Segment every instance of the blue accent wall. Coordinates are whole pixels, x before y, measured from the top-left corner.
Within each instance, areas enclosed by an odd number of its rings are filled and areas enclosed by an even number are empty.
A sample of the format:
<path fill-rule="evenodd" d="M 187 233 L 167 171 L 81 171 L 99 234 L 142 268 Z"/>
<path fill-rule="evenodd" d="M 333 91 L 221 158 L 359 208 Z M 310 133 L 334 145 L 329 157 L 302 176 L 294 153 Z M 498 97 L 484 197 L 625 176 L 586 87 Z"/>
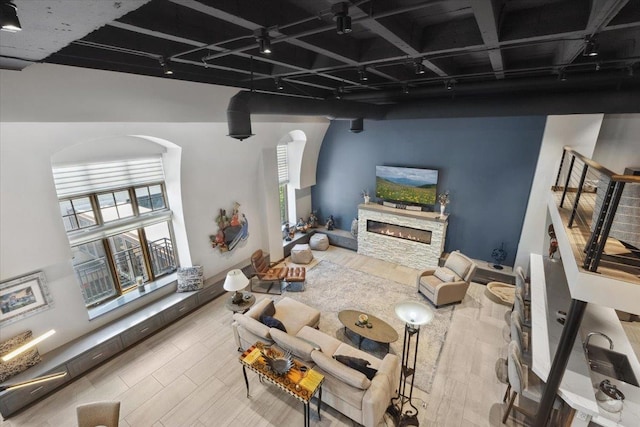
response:
<path fill-rule="evenodd" d="M 458 249 L 470 257 L 490 261 L 492 251 L 503 243 L 508 255 L 505 264 L 513 266 L 547 117 L 539 116 L 523 117 L 429 119 L 376 121 L 365 121 L 365 131 L 359 134 L 349 132 L 349 121 L 334 120 L 326 133 L 318 160 L 316 185 L 312 189 L 312 205 L 323 222 L 331 213 L 336 220 L 337 228 L 349 231 L 352 220 L 357 217 L 357 204 L 364 202 L 360 194 L 366 188 L 371 195 L 375 196 L 375 165 L 384 165 L 439 169 L 438 193 L 449 190 L 451 202 L 446 209 L 450 215 L 445 248 L 447 252 Z"/>

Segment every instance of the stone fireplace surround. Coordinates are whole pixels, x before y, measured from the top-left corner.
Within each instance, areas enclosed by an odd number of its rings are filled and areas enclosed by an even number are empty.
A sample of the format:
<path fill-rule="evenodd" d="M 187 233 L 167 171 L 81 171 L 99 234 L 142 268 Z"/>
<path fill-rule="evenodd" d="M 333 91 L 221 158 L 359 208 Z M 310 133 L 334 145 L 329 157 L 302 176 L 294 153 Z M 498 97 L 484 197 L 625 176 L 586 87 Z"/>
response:
<path fill-rule="evenodd" d="M 358 253 L 380 259 L 397 263 L 411 268 L 422 269 L 435 268 L 444 249 L 448 221 L 446 217 L 440 220 L 440 213 L 415 211 L 392 208 L 376 204 L 359 204 L 358 209 Z M 418 230 L 424 230 L 431 233 L 431 243 L 425 243 L 373 232 L 367 230 L 369 221 L 373 221 Z"/>

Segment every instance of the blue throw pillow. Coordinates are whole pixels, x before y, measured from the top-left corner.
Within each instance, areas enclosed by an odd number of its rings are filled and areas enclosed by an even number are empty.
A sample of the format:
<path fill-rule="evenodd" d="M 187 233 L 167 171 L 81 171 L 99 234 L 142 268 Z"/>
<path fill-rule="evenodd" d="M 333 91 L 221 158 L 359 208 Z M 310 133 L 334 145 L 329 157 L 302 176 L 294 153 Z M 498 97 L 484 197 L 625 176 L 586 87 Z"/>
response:
<path fill-rule="evenodd" d="M 265 324 L 266 326 L 275 328 L 280 330 L 286 333 L 287 332 L 282 322 L 275 318 L 271 316 L 261 316 L 260 319 L 261 323 Z"/>

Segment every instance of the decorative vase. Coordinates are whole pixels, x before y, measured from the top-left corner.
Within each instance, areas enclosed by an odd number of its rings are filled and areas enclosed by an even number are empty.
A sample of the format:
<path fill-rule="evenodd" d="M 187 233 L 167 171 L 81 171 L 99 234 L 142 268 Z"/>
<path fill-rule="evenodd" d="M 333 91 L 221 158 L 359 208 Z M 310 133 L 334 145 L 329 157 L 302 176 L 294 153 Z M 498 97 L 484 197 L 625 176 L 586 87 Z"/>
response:
<path fill-rule="evenodd" d="M 442 204 L 440 204 L 440 216 L 444 218 L 445 212 L 446 205 Z"/>
<path fill-rule="evenodd" d="M 364 197 L 364 202 L 365 204 L 369 204 L 370 202 L 370 196 L 366 195 L 362 197 Z"/>

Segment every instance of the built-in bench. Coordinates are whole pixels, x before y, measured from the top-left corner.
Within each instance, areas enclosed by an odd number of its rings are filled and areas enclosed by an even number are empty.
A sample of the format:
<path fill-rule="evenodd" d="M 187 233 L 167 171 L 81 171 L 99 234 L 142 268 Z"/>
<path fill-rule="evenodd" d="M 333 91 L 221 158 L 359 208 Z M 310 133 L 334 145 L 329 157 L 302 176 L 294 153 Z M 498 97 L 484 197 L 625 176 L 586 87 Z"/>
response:
<path fill-rule="evenodd" d="M 359 250 L 358 249 L 358 240 L 348 231 L 338 229 L 330 230 L 324 229 L 317 229 L 316 232 L 328 235 L 329 242 L 331 245 L 341 247 L 355 251 Z"/>
<path fill-rule="evenodd" d="M 226 292 L 223 288 L 224 279 L 226 275 L 226 271 L 207 280 L 206 286 L 202 290 L 191 292 L 173 293 L 163 297 L 132 313 L 126 315 L 108 324 L 55 349 L 41 356 L 42 360 L 39 364 L 11 378 L 6 382 L 10 384 L 29 380 L 49 374 L 66 371 L 68 374 L 62 378 L 11 390 L 0 393 L 0 413 L 5 419 L 82 375 L 144 339 L 159 331 L 183 316 L 207 303 Z M 245 262 L 238 265 L 249 278 L 253 273 L 253 268 Z M 177 287 L 175 282 L 167 286 Z"/>

